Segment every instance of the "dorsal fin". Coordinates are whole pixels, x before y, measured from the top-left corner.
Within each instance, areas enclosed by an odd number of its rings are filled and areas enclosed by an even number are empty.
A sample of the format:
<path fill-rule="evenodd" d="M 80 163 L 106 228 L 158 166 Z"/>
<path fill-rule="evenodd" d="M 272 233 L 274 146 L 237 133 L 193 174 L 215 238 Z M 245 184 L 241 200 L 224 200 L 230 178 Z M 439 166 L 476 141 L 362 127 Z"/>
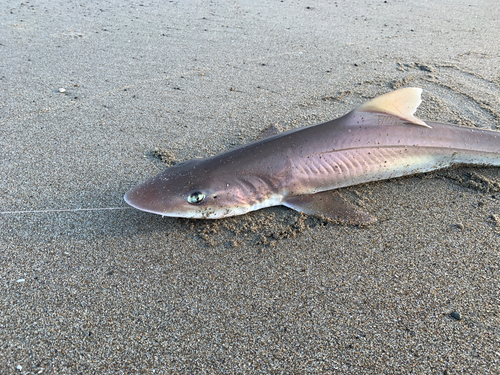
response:
<path fill-rule="evenodd" d="M 363 112 L 380 113 L 395 116 L 403 120 L 412 124 L 428 127 L 431 128 L 425 122 L 415 117 L 414 114 L 421 101 L 421 97 L 422 89 L 410 87 L 408 88 L 404 88 L 379 96 L 363 104 L 354 110 L 357 112 Z"/>
<path fill-rule="evenodd" d="M 267 138 L 275 135 L 280 133 L 281 132 L 279 128 L 274 124 L 272 124 L 268 126 L 268 127 L 261 131 L 261 132 L 257 138 L 255 139 L 259 140 Z"/>

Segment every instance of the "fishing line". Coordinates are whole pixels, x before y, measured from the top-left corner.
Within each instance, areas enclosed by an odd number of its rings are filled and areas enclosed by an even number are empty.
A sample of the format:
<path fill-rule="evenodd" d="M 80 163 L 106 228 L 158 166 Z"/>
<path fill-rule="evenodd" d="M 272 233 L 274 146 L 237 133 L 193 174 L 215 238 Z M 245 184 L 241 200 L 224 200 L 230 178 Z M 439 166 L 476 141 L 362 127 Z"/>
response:
<path fill-rule="evenodd" d="M 71 209 L 60 209 L 44 210 L 22 211 L 8 211 L 0 212 L 0 214 L 18 214 L 39 213 L 43 213 L 62 212 L 66 212 L 87 211 L 112 210 L 124 210 L 133 208 L 131 207 L 110 207 L 108 208 L 93 208 Z"/>

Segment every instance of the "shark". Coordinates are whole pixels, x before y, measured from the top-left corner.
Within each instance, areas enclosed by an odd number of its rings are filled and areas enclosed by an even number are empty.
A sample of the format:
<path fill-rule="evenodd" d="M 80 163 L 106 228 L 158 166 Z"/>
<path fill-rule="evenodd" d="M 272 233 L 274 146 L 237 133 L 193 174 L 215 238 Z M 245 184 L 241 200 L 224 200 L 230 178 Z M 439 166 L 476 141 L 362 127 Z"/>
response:
<path fill-rule="evenodd" d="M 335 189 L 365 183 L 432 171 L 458 165 L 500 166 L 500 132 L 490 130 L 422 120 L 413 116 L 421 102 L 422 88 L 407 87 L 376 97 L 343 116 L 334 120 L 273 135 L 211 157 L 194 159 L 176 164 L 126 192 L 124 199 L 131 206 L 143 211 L 170 217 L 202 219 L 218 219 L 242 214 L 268 207 L 281 205 L 303 213 L 355 224 L 371 224 L 377 219 L 341 197 Z"/>

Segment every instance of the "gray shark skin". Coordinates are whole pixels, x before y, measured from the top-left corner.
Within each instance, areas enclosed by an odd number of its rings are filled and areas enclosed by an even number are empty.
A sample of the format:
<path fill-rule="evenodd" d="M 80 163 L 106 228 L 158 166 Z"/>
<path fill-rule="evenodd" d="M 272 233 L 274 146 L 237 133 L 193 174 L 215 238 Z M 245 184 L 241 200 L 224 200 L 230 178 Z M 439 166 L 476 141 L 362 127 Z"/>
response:
<path fill-rule="evenodd" d="M 368 224 L 377 220 L 345 201 L 332 190 L 348 186 L 425 172 L 460 164 L 500 166 L 500 132 L 435 122 L 424 122 L 412 116 L 420 103 L 421 88 L 404 88 L 376 98 L 335 120 L 275 135 L 209 158 L 189 160 L 171 167 L 127 192 L 124 198 L 128 204 L 140 210 L 171 217 L 214 219 L 238 215 L 266 207 L 282 205 L 304 213 L 357 224 Z"/>

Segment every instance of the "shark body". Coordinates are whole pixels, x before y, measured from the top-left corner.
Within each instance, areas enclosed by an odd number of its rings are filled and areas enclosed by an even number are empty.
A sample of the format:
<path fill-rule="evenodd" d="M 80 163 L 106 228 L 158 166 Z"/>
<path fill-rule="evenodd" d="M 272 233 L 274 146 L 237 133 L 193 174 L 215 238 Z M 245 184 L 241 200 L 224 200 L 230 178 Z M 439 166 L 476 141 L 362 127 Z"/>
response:
<path fill-rule="evenodd" d="M 425 122 L 412 116 L 421 102 L 419 88 L 405 88 L 375 98 L 342 117 L 328 122 L 290 131 L 266 138 L 209 158 L 189 160 L 171 167 L 127 192 L 124 200 L 137 209 L 165 216 L 208 219 L 214 219 L 238 215 L 266 207 L 282 205 L 304 213 L 325 216 L 332 219 L 357 223 L 370 223 L 377 220 L 342 199 L 333 189 L 369 182 L 425 172 L 460 164 L 500 165 L 500 132 L 433 122 Z"/>

